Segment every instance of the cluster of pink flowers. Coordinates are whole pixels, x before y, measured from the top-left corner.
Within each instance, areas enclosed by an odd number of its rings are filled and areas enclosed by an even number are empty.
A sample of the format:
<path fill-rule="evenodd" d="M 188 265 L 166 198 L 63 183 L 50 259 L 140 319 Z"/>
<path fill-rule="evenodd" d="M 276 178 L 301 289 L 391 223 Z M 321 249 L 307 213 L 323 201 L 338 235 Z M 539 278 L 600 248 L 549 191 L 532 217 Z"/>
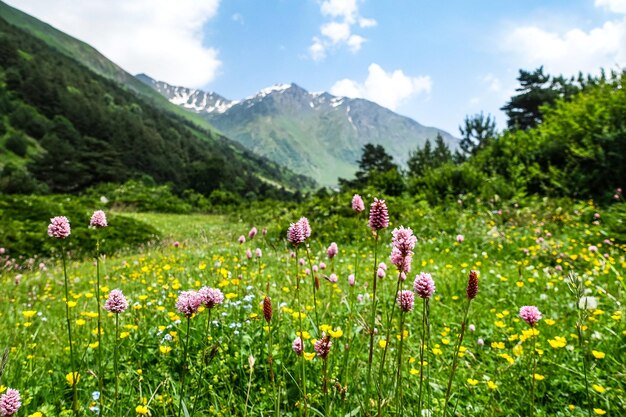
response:
<path fill-rule="evenodd" d="M 391 261 L 396 267 L 398 271 L 407 273 L 410 272 L 413 253 L 414 248 L 417 240 L 410 228 L 406 228 L 402 227 L 394 229 L 392 233 L 393 237 L 392 242 L 392 251 L 390 257 Z"/>
<path fill-rule="evenodd" d="M 355 212 L 360 213 L 365 210 L 365 206 L 362 198 L 359 194 L 355 194 L 352 199 L 352 208 Z"/>
<path fill-rule="evenodd" d="M 248 235 L 249 239 L 253 239 L 257 234 L 257 229 L 256 227 L 252 227 L 249 232 Z"/>
<path fill-rule="evenodd" d="M 107 300 L 104 305 L 104 309 L 108 311 L 116 314 L 123 313 L 127 309 L 129 305 L 127 300 L 120 289 L 115 289 L 110 292 Z"/>
<path fill-rule="evenodd" d="M 182 291 L 179 295 L 175 305 L 178 311 L 182 314 L 189 318 L 193 315 L 197 313 L 199 308 L 202 304 L 203 300 L 196 291 Z"/>
<path fill-rule="evenodd" d="M 388 227 L 389 223 L 389 219 L 388 210 L 385 201 L 374 198 L 374 202 L 372 203 L 370 208 L 369 223 L 368 223 L 370 228 L 375 231 Z"/>
<path fill-rule="evenodd" d="M 418 275 L 417 275 L 414 281 L 413 286 L 415 292 L 420 298 L 424 299 L 431 298 L 434 293 L 436 289 L 435 283 L 431 275 L 427 273 L 422 272 Z"/>
<path fill-rule="evenodd" d="M 332 342 L 329 336 L 325 336 L 320 339 L 316 341 L 314 345 L 314 349 L 318 356 L 325 360 L 327 357 L 329 353 L 332 346 Z"/>
<path fill-rule="evenodd" d="M 211 309 L 217 305 L 221 304 L 224 300 L 224 295 L 221 290 L 205 286 L 198 290 L 198 297 L 200 298 L 200 302 L 205 308 Z"/>
<path fill-rule="evenodd" d="M 287 238 L 289 242 L 297 246 L 298 245 L 305 242 L 310 236 L 312 231 L 308 219 L 305 217 L 301 217 L 296 223 L 292 223 L 289 227 L 287 234 Z"/>
<path fill-rule="evenodd" d="M 519 317 L 526 321 L 533 328 L 540 319 L 541 321 L 542 315 L 540 311 L 539 311 L 537 307 L 533 306 L 522 306 L 519 312 Z"/>
<path fill-rule="evenodd" d="M 334 242 L 333 241 L 327 249 L 327 255 L 329 259 L 331 259 L 335 257 L 337 255 L 338 251 L 338 247 L 336 243 Z"/>
<path fill-rule="evenodd" d="M 60 239 L 65 239 L 71 234 L 71 230 L 69 220 L 64 216 L 59 216 L 51 218 L 48 228 L 48 235 L 55 238 Z"/>
<path fill-rule="evenodd" d="M 399 307 L 402 312 L 408 312 L 412 311 L 414 304 L 414 292 L 407 290 L 403 290 L 398 292 L 396 300 Z"/>
<path fill-rule="evenodd" d="M 205 286 L 198 291 L 192 291 L 194 290 L 180 292 L 175 305 L 178 311 L 188 318 L 197 313 L 201 305 L 202 306 L 211 309 L 218 305 L 223 303 L 225 297 L 221 290 Z"/>
<path fill-rule="evenodd" d="M 0 417 L 10 417 L 15 415 L 18 411 L 21 406 L 21 397 L 19 391 L 11 388 L 8 388 L 6 392 L 0 398 Z"/>
<path fill-rule="evenodd" d="M 303 343 L 301 338 L 300 337 L 296 337 L 293 342 L 292 345 L 292 349 L 297 355 L 301 355 L 303 351 Z"/>
<path fill-rule="evenodd" d="M 90 226 L 92 227 L 99 228 L 103 228 L 108 226 L 107 219 L 105 213 L 101 210 L 96 210 L 92 215 L 90 221 Z"/>

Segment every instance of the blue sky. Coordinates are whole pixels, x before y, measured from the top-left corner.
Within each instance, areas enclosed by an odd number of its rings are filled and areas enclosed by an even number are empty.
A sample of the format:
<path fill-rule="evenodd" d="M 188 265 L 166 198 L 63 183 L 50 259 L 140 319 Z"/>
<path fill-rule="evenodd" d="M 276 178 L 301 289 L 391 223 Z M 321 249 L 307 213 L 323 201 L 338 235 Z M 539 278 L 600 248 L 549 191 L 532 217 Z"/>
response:
<path fill-rule="evenodd" d="M 153 77 L 170 83 L 214 91 L 230 99 L 240 99 L 272 84 L 295 82 L 310 91 L 328 91 L 334 94 L 368 98 L 426 125 L 440 127 L 456 135 L 464 116 L 482 111 L 495 115 L 500 129 L 505 126 L 505 119 L 499 109 L 514 92 L 519 68 L 533 69 L 543 64 L 549 73 L 575 74 L 579 71 L 597 73 L 601 67 L 620 68 L 626 64 L 626 0 L 602 0 L 450 1 L 444 2 L 409 0 L 109 0 L 8 0 L 11 4 L 92 45 L 131 73 L 145 72 Z"/>

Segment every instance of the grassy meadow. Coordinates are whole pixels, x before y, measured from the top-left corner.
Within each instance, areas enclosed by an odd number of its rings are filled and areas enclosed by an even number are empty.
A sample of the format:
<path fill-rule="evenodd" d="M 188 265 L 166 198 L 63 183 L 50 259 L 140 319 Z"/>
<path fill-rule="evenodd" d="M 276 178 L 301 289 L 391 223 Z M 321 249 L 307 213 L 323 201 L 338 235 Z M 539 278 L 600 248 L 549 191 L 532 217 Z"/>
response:
<path fill-rule="evenodd" d="M 588 202 L 555 205 L 530 204 L 493 209 L 481 203 L 472 208 L 454 207 L 442 214 L 448 226 L 439 228 L 433 213 L 413 210 L 378 232 L 378 240 L 367 224 L 368 209 L 347 219 L 318 222 L 315 213 L 299 211 L 247 219 L 244 210 L 236 216 L 118 213 L 150 224 L 161 233 L 160 243 L 99 258 L 101 304 L 113 289 L 122 289 L 130 307 L 120 315 L 116 341 L 116 315 L 103 310 L 100 346 L 97 335 L 96 263 L 94 259 L 70 257 L 67 261 L 69 299 L 66 304 L 62 258 L 39 259 L 28 267 L 1 270 L 0 348 L 7 347 L 8 357 L 0 382 L 0 392 L 9 387 L 20 390 L 22 406 L 17 415 L 35 417 L 70 416 L 232 416 L 303 415 L 316 416 L 400 415 L 429 416 L 626 416 L 626 329 L 624 322 L 626 247 L 601 209 Z M 390 259 L 393 228 L 411 227 L 417 237 L 411 269 L 403 282 Z M 175 307 L 181 290 L 199 290 L 203 285 L 222 290 L 225 302 L 208 309 L 203 307 L 189 319 Z M 396 304 L 396 290 L 413 290 L 414 278 L 422 272 L 431 274 L 437 289 L 428 303 L 416 295 L 412 311 L 402 312 Z M 302 216 L 310 218 L 312 236 L 296 248 L 286 240 L 287 228 Z M 65 307 L 69 310 L 76 367 L 77 409 L 73 411 L 72 378 Z M 533 327 L 518 316 L 521 306 L 536 306 L 543 315 Z M 479 271 L 478 294 L 469 303 L 466 288 L 471 270 Z M 322 339 L 330 349 L 325 359 L 313 345 Z M 338 254 L 330 260 L 326 250 L 336 240 Z M 304 350 L 299 356 L 292 345 L 301 335 Z M 381 261 L 388 265 L 383 277 L 375 278 Z M 377 301 L 372 312 L 373 284 L 377 279 Z M 116 367 L 119 375 L 119 401 L 115 401 Z M 106 241 L 107 228 L 91 231 Z M 5 247 L 3 265 L 11 256 L 11 247 Z M 253 226 L 259 231 L 252 239 L 247 233 Z M 390 214 L 401 209 L 389 202 Z M 42 228 L 41 239 L 51 239 Z M 374 343 L 370 363 L 370 337 Z M 117 342 L 118 365 L 114 360 Z"/>

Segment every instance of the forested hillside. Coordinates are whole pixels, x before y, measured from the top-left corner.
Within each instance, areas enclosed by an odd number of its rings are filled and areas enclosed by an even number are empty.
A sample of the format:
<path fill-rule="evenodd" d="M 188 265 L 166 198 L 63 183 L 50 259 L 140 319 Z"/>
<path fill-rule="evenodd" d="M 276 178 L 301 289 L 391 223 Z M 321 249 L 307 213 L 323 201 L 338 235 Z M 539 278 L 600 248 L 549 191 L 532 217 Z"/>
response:
<path fill-rule="evenodd" d="M 31 192 L 36 191 L 77 192 L 103 182 L 122 182 L 132 178 L 149 178 L 157 183 L 171 183 L 176 191 L 190 189 L 208 195 L 215 190 L 224 190 L 242 195 L 248 193 L 263 196 L 283 196 L 286 192 L 278 187 L 296 188 L 312 185 L 308 179 L 298 176 L 212 132 L 201 130 L 187 121 L 163 110 L 153 107 L 111 81 L 96 74 L 32 36 L 0 19 L 0 161 L 3 165 L 0 184 L 4 192 Z"/>

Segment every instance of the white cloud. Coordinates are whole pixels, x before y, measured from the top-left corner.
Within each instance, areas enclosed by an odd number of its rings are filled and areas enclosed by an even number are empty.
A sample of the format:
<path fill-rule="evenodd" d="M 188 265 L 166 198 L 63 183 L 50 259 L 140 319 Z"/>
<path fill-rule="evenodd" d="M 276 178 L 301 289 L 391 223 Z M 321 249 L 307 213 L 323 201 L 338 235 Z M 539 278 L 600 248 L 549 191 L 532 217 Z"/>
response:
<path fill-rule="evenodd" d="M 8 0 L 18 8 L 93 46 L 106 56 L 132 74 L 144 72 L 155 78 L 174 84 L 195 87 L 203 86 L 215 78 L 221 65 L 217 49 L 203 45 L 202 26 L 217 14 L 219 0 L 179 0 L 175 2 L 170 0 L 84 0 L 80 1 L 64 0 Z"/>
<path fill-rule="evenodd" d="M 361 28 L 365 28 L 374 27 L 377 25 L 377 21 L 375 19 L 365 18 L 360 18 L 359 21 L 359 25 Z"/>
<path fill-rule="evenodd" d="M 334 44 L 342 42 L 346 42 L 350 37 L 350 26 L 346 23 L 330 22 L 325 24 L 320 28 L 321 34 L 330 40 Z"/>
<path fill-rule="evenodd" d="M 358 8 L 355 0 L 326 0 L 321 3 L 321 10 L 322 14 L 330 16 L 334 18 L 338 18 L 339 17 L 349 23 L 353 23 L 358 12 Z"/>
<path fill-rule="evenodd" d="M 309 48 L 309 53 L 312 59 L 316 61 L 320 61 L 324 59 L 326 56 L 326 48 L 320 39 L 316 37 L 314 37 L 312 45 Z"/>
<path fill-rule="evenodd" d="M 418 95 L 431 93 L 432 85 L 432 80 L 430 76 L 421 76 L 413 77 L 405 75 L 402 70 L 397 70 L 387 73 L 379 64 L 373 63 L 368 67 L 368 75 L 366 79 L 363 83 L 348 79 L 343 79 L 338 81 L 331 87 L 330 92 L 334 95 L 368 99 L 392 110 L 396 110 L 400 105 L 409 99 Z"/>
<path fill-rule="evenodd" d="M 359 35 L 351 35 L 347 41 L 347 44 L 353 54 L 359 51 L 362 45 L 365 41 L 366 39 L 363 37 Z"/>
<path fill-rule="evenodd" d="M 325 59 L 328 49 L 335 49 L 345 46 L 353 53 L 358 52 L 366 40 L 363 36 L 353 33 L 353 28 L 357 26 L 360 28 L 370 28 L 377 25 L 376 20 L 359 16 L 357 0 L 325 0 L 320 3 L 320 8 L 322 15 L 330 17 L 331 20 L 321 25 L 320 30 L 320 35 L 313 37 L 312 42 L 309 48 L 309 55 L 313 60 L 318 61 Z"/>
<path fill-rule="evenodd" d="M 595 0 L 594 5 L 597 7 L 603 7 L 607 9 L 612 12 L 617 13 L 626 14 L 626 0 Z"/>
<path fill-rule="evenodd" d="M 544 65 L 548 73 L 571 75 L 576 74 L 580 71 L 584 73 L 598 73 L 601 67 L 608 69 L 613 69 L 617 66 L 622 67 L 626 65 L 626 17 L 622 16 L 604 22 L 601 26 L 586 30 L 575 28 L 560 32 L 532 25 L 524 25 L 513 28 L 504 38 L 503 49 L 516 55 L 520 60 L 519 64 L 523 67 L 535 67 Z M 615 13 L 626 14 L 626 1 L 612 0 L 595 0 L 596 7 L 604 7 Z"/>

